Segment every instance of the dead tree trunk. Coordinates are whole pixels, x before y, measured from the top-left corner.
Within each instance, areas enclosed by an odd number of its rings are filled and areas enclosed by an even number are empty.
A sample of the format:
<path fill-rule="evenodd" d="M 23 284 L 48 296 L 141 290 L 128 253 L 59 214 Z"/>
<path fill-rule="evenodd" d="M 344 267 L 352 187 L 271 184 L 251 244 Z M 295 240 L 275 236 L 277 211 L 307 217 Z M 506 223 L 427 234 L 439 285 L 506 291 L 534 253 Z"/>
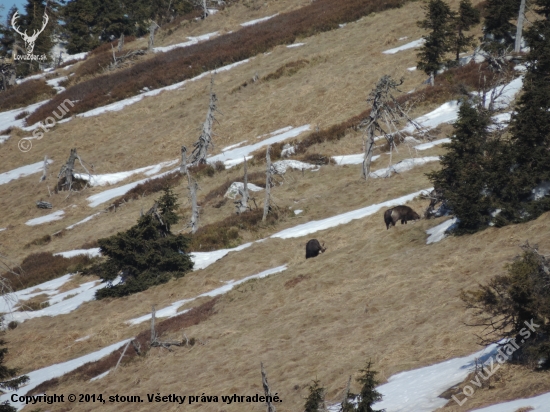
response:
<path fill-rule="evenodd" d="M 149 34 L 148 51 L 150 52 L 152 51 L 154 46 L 154 41 L 155 31 L 158 27 L 159 28 L 158 24 L 153 21 L 152 21 L 149 27 Z"/>
<path fill-rule="evenodd" d="M 378 82 L 376 86 L 371 92 L 367 100 L 372 106 L 371 112 L 368 118 L 362 121 L 359 126 L 361 128 L 366 127 L 366 137 L 364 157 L 362 168 L 362 178 L 368 180 L 370 173 L 370 169 L 375 142 L 375 136 L 377 132 L 384 136 L 390 145 L 390 149 L 395 146 L 395 137 L 400 137 L 402 133 L 399 129 L 402 123 L 411 123 L 417 131 L 421 131 L 421 126 L 408 116 L 408 111 L 411 108 L 403 107 L 394 97 L 391 91 L 399 91 L 397 87 L 403 83 L 403 79 L 398 83 L 385 74 Z M 385 127 L 381 127 L 383 123 Z"/>
<path fill-rule="evenodd" d="M 517 23 L 517 28 L 515 41 L 515 45 L 514 52 L 519 53 L 521 49 L 521 44 L 523 28 L 525 13 L 526 0 L 521 0 L 520 8 Z"/>
<path fill-rule="evenodd" d="M 180 173 L 182 174 L 186 174 L 187 172 L 187 150 L 185 146 L 182 146 L 181 151 L 182 161 L 180 167 Z"/>
<path fill-rule="evenodd" d="M 272 397 L 268 383 L 266 373 L 262 363 L 261 362 L 261 367 L 262 383 L 264 391 L 267 401 L 267 412 L 276 412 L 276 408 L 275 407 L 271 401 Z"/>
<path fill-rule="evenodd" d="M 237 214 L 240 214 L 248 210 L 249 208 L 248 204 L 249 196 L 247 184 L 247 178 L 248 180 L 247 171 L 247 164 L 246 155 L 244 158 L 244 170 L 243 189 L 241 192 L 241 198 L 240 200 L 235 202 L 237 210 Z"/>
<path fill-rule="evenodd" d="M 268 146 L 266 152 L 266 160 L 267 164 L 266 175 L 266 179 L 265 198 L 263 216 L 262 221 L 265 221 L 269 212 L 270 208 L 270 203 L 271 199 L 270 196 L 270 192 L 272 176 L 271 177 L 272 172 L 271 168 L 270 151 L 270 146 Z"/>
<path fill-rule="evenodd" d="M 44 158 L 43 173 L 41 177 L 39 182 L 45 181 L 47 177 L 48 167 L 48 159 L 46 155 Z"/>
<path fill-rule="evenodd" d="M 151 339 L 150 343 L 152 347 L 153 343 L 157 341 L 157 338 L 155 328 L 155 318 L 156 310 L 155 312 L 155 307 L 153 304 L 152 308 L 151 321 Z"/>
<path fill-rule="evenodd" d="M 208 109 L 205 121 L 202 127 L 202 131 L 198 141 L 194 145 L 194 149 L 191 156 L 191 164 L 195 166 L 197 165 L 206 163 L 208 149 L 213 146 L 212 139 L 212 132 L 214 121 L 216 120 L 214 114 L 217 110 L 217 104 L 216 106 L 217 99 L 216 94 L 212 92 L 213 82 L 212 78 L 211 88 L 209 108 Z"/>
<path fill-rule="evenodd" d="M 62 166 L 60 172 L 58 176 L 58 190 L 66 190 L 70 191 L 72 188 L 73 180 L 74 164 L 77 158 L 77 152 L 76 148 L 71 149 L 70 155 L 68 160 L 65 165 Z"/>
<path fill-rule="evenodd" d="M 188 170 L 187 172 L 189 193 L 192 206 L 192 214 L 190 223 L 188 225 L 191 229 L 191 233 L 195 234 L 198 229 L 199 219 L 199 210 L 197 202 L 196 192 L 198 187 L 197 183 L 194 180 L 193 182 Z"/>
<path fill-rule="evenodd" d="M 121 52 L 123 48 L 124 44 L 124 34 L 121 34 L 121 35 L 118 42 L 118 51 Z"/>
<path fill-rule="evenodd" d="M 346 408 L 349 404 L 349 399 L 348 401 L 350 388 L 351 380 L 351 375 L 350 375 L 344 394 L 344 396 L 341 405 L 341 410 L 347 410 L 347 408 Z"/>

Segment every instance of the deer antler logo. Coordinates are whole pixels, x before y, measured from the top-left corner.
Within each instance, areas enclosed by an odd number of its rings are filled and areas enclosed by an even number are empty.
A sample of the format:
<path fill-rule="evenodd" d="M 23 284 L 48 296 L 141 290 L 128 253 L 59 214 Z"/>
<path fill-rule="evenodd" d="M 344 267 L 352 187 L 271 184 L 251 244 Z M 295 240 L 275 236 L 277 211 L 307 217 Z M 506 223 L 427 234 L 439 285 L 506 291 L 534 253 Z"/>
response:
<path fill-rule="evenodd" d="M 20 14 L 16 11 L 13 16 L 11 22 L 12 26 L 17 33 L 21 35 L 25 43 L 25 47 L 28 54 L 32 54 L 35 44 L 35 42 L 38 37 L 44 30 L 49 20 L 49 18 L 45 11 L 44 12 L 42 27 L 39 31 L 33 29 L 33 33 L 31 36 L 27 35 L 27 31 L 21 32 L 16 25 L 16 21 Z"/>

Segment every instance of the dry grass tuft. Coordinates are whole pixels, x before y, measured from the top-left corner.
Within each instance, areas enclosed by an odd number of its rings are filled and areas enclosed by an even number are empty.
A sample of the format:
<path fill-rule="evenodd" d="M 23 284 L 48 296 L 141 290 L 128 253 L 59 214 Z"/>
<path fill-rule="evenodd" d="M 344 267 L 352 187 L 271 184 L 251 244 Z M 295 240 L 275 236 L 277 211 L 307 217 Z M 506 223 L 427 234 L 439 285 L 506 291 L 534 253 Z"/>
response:
<path fill-rule="evenodd" d="M 80 255 L 69 258 L 65 258 L 61 256 L 55 256 L 51 253 L 43 252 L 29 254 L 23 261 L 19 267 L 13 269 L 13 273 L 6 273 L 2 275 L 11 285 L 14 290 L 18 290 L 27 288 L 56 278 L 72 272 L 80 271 L 85 267 L 91 264 L 94 260 L 86 255 Z"/>

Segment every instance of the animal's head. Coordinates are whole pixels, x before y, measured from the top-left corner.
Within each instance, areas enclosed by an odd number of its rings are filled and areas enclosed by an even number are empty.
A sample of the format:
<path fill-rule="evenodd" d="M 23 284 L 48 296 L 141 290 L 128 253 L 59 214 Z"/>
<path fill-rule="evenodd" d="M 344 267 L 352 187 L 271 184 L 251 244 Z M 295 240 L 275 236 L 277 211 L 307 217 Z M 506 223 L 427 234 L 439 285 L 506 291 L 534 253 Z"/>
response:
<path fill-rule="evenodd" d="M 418 220 L 422 218 L 417 214 L 419 213 L 417 213 L 413 211 L 412 217 L 413 215 L 413 220 Z"/>
<path fill-rule="evenodd" d="M 33 35 L 27 35 L 27 31 L 21 32 L 19 28 L 16 24 L 16 22 L 19 16 L 18 12 L 16 11 L 13 16 L 11 22 L 12 26 L 17 33 L 21 35 L 25 43 L 25 47 L 28 54 L 32 54 L 35 44 L 35 42 L 40 34 L 43 32 L 49 20 L 49 18 L 45 12 L 43 17 L 42 28 L 39 30 L 33 30 Z"/>

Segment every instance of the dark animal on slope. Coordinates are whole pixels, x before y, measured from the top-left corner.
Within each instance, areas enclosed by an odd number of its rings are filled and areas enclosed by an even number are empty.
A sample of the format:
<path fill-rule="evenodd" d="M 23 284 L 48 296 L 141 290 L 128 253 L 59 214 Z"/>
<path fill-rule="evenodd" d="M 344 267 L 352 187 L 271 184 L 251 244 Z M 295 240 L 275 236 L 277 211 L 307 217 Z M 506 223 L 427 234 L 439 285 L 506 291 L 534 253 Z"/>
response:
<path fill-rule="evenodd" d="M 325 253 L 326 249 L 323 242 L 322 246 L 317 239 L 312 239 L 307 242 L 306 247 L 306 259 L 318 256 L 320 252 L 321 253 Z"/>
<path fill-rule="evenodd" d="M 407 206 L 400 205 L 389 209 L 385 211 L 384 216 L 384 220 L 388 230 L 390 226 L 395 226 L 396 222 L 400 220 L 402 224 L 406 224 L 410 220 L 417 220 L 421 218 L 414 210 Z"/>

